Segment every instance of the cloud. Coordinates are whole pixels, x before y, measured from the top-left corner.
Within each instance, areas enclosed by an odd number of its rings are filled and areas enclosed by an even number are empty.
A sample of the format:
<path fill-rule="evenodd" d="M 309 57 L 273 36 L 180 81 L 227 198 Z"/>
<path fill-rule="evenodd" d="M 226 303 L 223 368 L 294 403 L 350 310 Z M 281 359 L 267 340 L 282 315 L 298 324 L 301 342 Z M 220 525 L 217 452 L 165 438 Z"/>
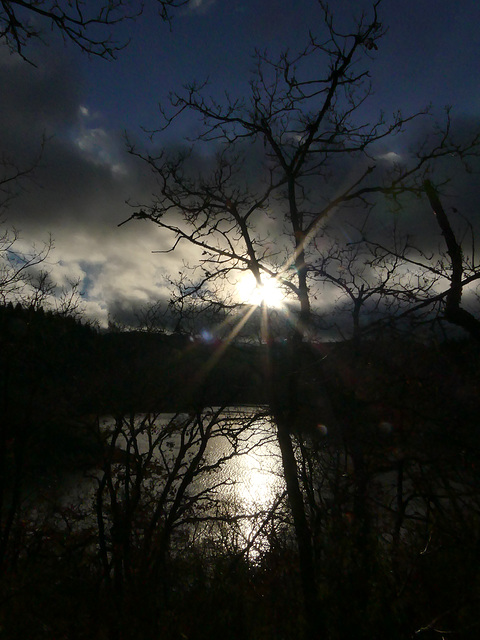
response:
<path fill-rule="evenodd" d="M 189 0 L 189 1 L 185 10 L 185 13 L 196 14 L 205 14 L 216 2 L 216 0 Z"/>
<path fill-rule="evenodd" d="M 120 148 L 118 138 L 112 136 L 104 127 L 96 123 L 102 119 L 100 114 L 91 114 L 89 109 L 84 105 L 80 105 L 79 110 L 79 121 L 75 129 L 76 137 L 74 137 L 74 141 L 84 158 L 88 161 L 98 166 L 108 167 L 113 174 L 119 174 L 120 178 L 128 173 L 124 160 L 126 160 L 124 145 Z"/>
<path fill-rule="evenodd" d="M 106 324 L 109 314 L 131 320 L 141 307 L 167 297 L 166 276 L 185 270 L 185 262 L 196 263 L 191 247 L 183 242 L 173 254 L 153 254 L 154 250 L 167 250 L 172 240 L 151 223 L 134 222 L 118 227 L 132 212 L 125 200 L 150 204 L 156 184 L 148 167 L 126 153 L 122 131 L 113 130 L 102 113 L 92 111 L 86 98 L 84 84 L 78 68 L 64 52 L 57 56 L 53 48 L 42 55 L 42 65 L 36 70 L 0 48 L 0 86 L 8 87 L 0 103 L 0 154 L 13 159 L 21 166 L 27 166 L 38 156 L 44 135 L 46 143 L 32 180 L 23 183 L 23 190 L 6 211 L 7 223 L 19 229 L 27 246 L 34 240 L 39 245 L 51 233 L 56 244 L 47 262 L 54 280 L 61 286 L 78 279 L 84 292 L 87 314 Z M 441 239 L 426 202 L 406 198 L 404 209 L 396 219 L 404 231 L 422 239 L 424 250 L 436 250 Z M 455 207 L 468 217 L 476 214 L 471 205 L 478 202 L 479 188 L 473 180 L 456 169 L 449 175 L 450 166 L 460 166 L 456 158 L 448 158 L 441 170 L 453 179 L 448 188 L 450 197 L 445 196 L 445 207 Z M 322 196 L 340 193 L 358 171 L 358 164 L 348 161 L 334 167 L 334 175 L 320 185 L 317 179 L 312 196 L 313 208 L 318 206 Z M 263 144 L 249 148 L 251 153 L 241 174 L 241 179 L 255 186 L 259 184 Z M 376 207 L 369 226 L 379 239 L 386 239 L 391 232 L 392 217 L 384 205 Z M 334 218 L 332 224 L 342 241 L 348 240 L 351 229 L 359 217 L 358 211 L 348 211 Z M 265 215 L 258 234 L 269 238 L 272 254 L 279 249 L 279 237 L 282 232 L 282 225 Z M 405 151 L 399 144 L 396 152 L 388 148 L 379 150 L 379 158 L 387 165 L 397 161 Z M 208 154 L 200 154 L 191 158 L 191 169 L 208 169 L 214 157 Z M 208 9 L 212 3 L 198 2 L 190 7 L 199 11 Z M 323 293 L 323 304 L 334 305 L 334 295 Z M 462 123 L 464 135 L 471 131 L 475 122 Z M 414 148 L 421 136 L 409 141 Z"/>
<path fill-rule="evenodd" d="M 388 151 L 388 152 L 380 154 L 377 157 L 378 160 L 382 160 L 392 164 L 394 163 L 398 163 L 402 161 L 402 156 L 398 153 L 394 151 Z"/>
<path fill-rule="evenodd" d="M 87 313 L 94 314 L 105 325 L 109 310 L 129 301 L 147 303 L 166 295 L 164 277 L 166 270 L 165 259 L 151 251 L 166 248 L 165 240 L 152 225 L 130 224 L 118 228 L 118 224 L 131 215 L 131 209 L 125 202 L 129 199 L 144 201 L 149 199 L 154 183 L 142 165 L 126 153 L 122 132 L 111 130 L 100 113 L 92 113 L 86 102 L 78 69 L 63 56 L 45 56 L 41 68 L 35 69 L 0 50 L 0 85 L 12 88 L 2 96 L 0 118 L 0 157 L 10 157 L 19 166 L 28 166 L 39 153 L 44 132 L 46 136 L 45 147 L 31 179 L 23 184 L 23 188 L 3 215 L 7 226 L 13 226 L 21 232 L 23 247 L 35 242 L 38 246 L 52 234 L 55 244 L 44 266 L 51 270 L 52 278 L 61 286 L 78 279 L 85 294 Z M 183 255 L 168 258 L 169 265 L 180 267 Z"/>

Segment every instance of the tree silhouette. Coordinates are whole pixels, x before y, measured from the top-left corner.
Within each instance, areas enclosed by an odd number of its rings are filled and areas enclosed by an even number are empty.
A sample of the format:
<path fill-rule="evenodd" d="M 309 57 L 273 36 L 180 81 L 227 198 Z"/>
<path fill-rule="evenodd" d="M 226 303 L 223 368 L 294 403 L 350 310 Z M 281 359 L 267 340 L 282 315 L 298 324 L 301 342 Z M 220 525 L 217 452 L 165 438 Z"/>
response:
<path fill-rule="evenodd" d="M 16 52 L 25 60 L 33 64 L 25 52 L 32 40 L 43 40 L 48 29 L 58 31 L 65 41 L 71 42 L 85 53 L 107 59 L 114 59 L 118 51 L 126 46 L 127 42 L 113 39 L 110 32 L 118 23 L 138 17 L 143 11 L 143 2 L 135 0 L 118 0 L 97 3 L 78 1 L 74 3 L 62 0 L 49 1 L 45 0 L 1 0 L 0 5 L 0 40 L 4 40 L 11 52 Z M 169 21 L 171 9 L 185 4 L 186 0 L 156 0 L 162 20 Z"/>
<path fill-rule="evenodd" d="M 195 142 L 199 146 L 211 144 L 216 157 L 198 168 L 195 144 L 188 153 L 145 155 L 130 142 L 129 151 L 147 162 L 158 178 L 159 193 L 150 205 L 137 207 L 131 218 L 156 223 L 171 240 L 171 251 L 186 243 L 198 252 L 198 265 L 185 294 L 223 309 L 235 307 L 235 284 L 247 270 L 252 273 L 259 287 L 265 277 L 275 278 L 285 290 L 292 329 L 286 336 L 287 366 L 279 373 L 270 368 L 270 407 L 275 419 L 290 504 L 295 525 L 309 637 L 321 636 L 325 626 L 318 608 L 313 544 L 304 502 L 293 437 L 300 438 L 309 424 L 325 423 L 334 430 L 336 419 L 325 376 L 307 344 L 314 326 L 313 294 L 315 283 L 317 252 L 316 241 L 327 218 L 353 209 L 368 210 L 378 194 L 398 200 L 405 193 L 420 193 L 435 160 L 456 152 L 461 159 L 477 151 L 478 137 L 461 146 L 450 137 L 450 113 L 432 143 L 425 145 L 409 159 L 387 171 L 375 153 L 379 143 L 400 132 L 412 120 L 426 114 L 427 110 L 404 118 L 398 111 L 388 123 L 382 115 L 372 124 L 364 124 L 358 113 L 371 93 L 367 64 L 384 32 L 377 14 L 378 2 L 372 5 L 370 18 L 363 14 L 354 33 L 338 32 L 327 6 L 321 3 L 327 38 L 318 39 L 311 35 L 306 47 L 297 57 L 286 51 L 275 61 L 258 51 L 248 98 L 226 98 L 224 105 L 205 96 L 205 86 L 194 83 L 171 97 L 172 112 L 163 111 L 165 121 L 162 131 L 185 112 L 197 114 L 203 127 Z M 331 177 L 343 172 L 341 189 L 332 188 Z M 268 341 L 268 308 L 264 304 L 264 337 Z M 239 324 L 248 321 L 248 310 Z"/>

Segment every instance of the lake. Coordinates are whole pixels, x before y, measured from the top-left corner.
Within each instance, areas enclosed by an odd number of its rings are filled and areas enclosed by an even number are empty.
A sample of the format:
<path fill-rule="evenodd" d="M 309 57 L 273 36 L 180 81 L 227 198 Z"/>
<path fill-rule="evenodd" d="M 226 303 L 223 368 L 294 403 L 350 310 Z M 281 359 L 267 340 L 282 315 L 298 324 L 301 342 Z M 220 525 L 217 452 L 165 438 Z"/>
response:
<path fill-rule="evenodd" d="M 65 513 L 78 514 L 77 528 L 95 528 L 97 524 L 94 510 L 98 487 L 103 484 L 104 520 L 108 529 L 113 506 L 132 505 L 136 486 L 140 487 L 141 499 L 138 504 L 139 521 L 148 512 L 150 519 L 157 505 L 162 504 L 162 517 L 166 522 L 170 517 L 175 523 L 175 530 L 184 540 L 187 531 L 198 540 L 204 538 L 246 549 L 252 558 L 263 547 L 272 504 L 280 504 L 284 489 L 280 454 L 272 421 L 263 407 L 211 408 L 200 415 L 184 413 L 174 414 L 136 414 L 113 417 L 105 415 L 98 423 L 99 433 L 109 446 L 109 453 L 104 463 L 84 473 L 76 472 L 67 475 L 58 491 L 57 502 L 61 516 L 57 520 L 58 526 L 65 528 Z M 37 506 L 36 517 L 41 516 Z"/>

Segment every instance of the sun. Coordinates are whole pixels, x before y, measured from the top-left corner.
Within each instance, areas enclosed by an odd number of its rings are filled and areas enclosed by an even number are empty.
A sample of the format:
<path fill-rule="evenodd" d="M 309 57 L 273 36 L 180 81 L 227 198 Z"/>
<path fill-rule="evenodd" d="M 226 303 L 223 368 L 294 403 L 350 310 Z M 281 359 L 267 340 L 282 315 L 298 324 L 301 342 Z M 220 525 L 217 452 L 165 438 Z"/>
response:
<path fill-rule="evenodd" d="M 267 307 L 274 308 L 278 308 L 283 307 L 285 295 L 277 279 L 266 275 L 262 275 L 262 285 L 259 286 L 251 272 L 246 272 L 240 279 L 236 285 L 237 294 L 242 302 L 254 306 L 258 306 L 265 302 Z"/>

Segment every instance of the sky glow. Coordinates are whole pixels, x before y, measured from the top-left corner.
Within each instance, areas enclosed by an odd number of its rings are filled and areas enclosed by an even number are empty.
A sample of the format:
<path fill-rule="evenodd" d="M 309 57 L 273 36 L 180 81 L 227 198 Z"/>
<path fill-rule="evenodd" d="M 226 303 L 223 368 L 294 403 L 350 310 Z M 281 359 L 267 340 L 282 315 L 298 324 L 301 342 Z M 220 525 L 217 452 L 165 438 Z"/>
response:
<path fill-rule="evenodd" d="M 0 46 L 0 85 L 6 89 L 0 93 L 0 156 L 22 169 L 37 163 L 34 175 L 15 186 L 16 195 L 0 213 L 5 228 L 17 228 L 26 246 L 41 246 L 51 233 L 55 244 L 47 266 L 60 286 L 73 276 L 80 281 L 87 316 L 106 326 L 110 316 L 125 324 L 135 321 L 141 305 L 169 299 L 167 276 L 198 265 L 198 258 L 184 242 L 174 253 L 153 254 L 170 249 L 169 241 L 154 225 L 144 222 L 117 226 L 133 214 L 129 203 L 147 203 L 159 188 L 150 169 L 126 153 L 125 132 L 142 149 L 171 151 L 184 148 L 185 139 L 198 133 L 198 123 L 190 116 L 175 121 L 173 126 L 151 143 L 145 132 L 160 127 L 159 105 L 168 106 L 168 95 L 189 84 L 210 78 L 207 94 L 222 103 L 226 92 L 235 99 L 248 99 L 253 50 L 266 51 L 274 58 L 287 48 L 293 53 L 304 49 L 311 31 L 321 39 L 322 21 L 317 0 L 246 0 L 241 3 L 199 0 L 173 14 L 172 30 L 159 19 L 153 3 L 147 3 L 142 17 L 119 25 L 113 36 L 119 41 L 132 41 L 111 63 L 85 55 L 53 33 L 45 32 L 46 46 L 33 39 L 28 52 L 36 68 Z M 374 94 L 363 106 L 358 118 L 372 123 L 383 109 L 386 120 L 400 108 L 404 116 L 433 103 L 438 113 L 447 103 L 473 127 L 479 123 L 480 85 L 474 81 L 480 65 L 477 26 L 480 20 L 480 4 L 475 0 L 452 3 L 426 2 L 383 0 L 379 8 L 382 22 L 389 29 L 368 63 Z M 329 5 L 342 32 L 354 27 L 355 17 L 371 10 L 372 0 L 332 0 Z M 405 147 L 414 147 L 425 132 L 414 128 L 412 133 L 395 138 L 395 150 L 390 143 L 376 150 L 376 158 L 392 165 L 403 160 Z M 282 305 L 282 296 L 270 282 L 263 286 L 268 306 Z M 263 294 L 247 283 L 241 300 L 258 306 Z M 280 227 L 271 226 L 260 229 L 275 254 Z M 420 235 L 421 217 L 412 217 L 409 232 Z M 347 175 L 334 175 L 332 190 L 341 189 Z M 464 190 L 466 204 L 478 201 L 476 192 Z M 472 213 L 456 201 L 455 205 L 466 217 Z"/>
<path fill-rule="evenodd" d="M 254 276 L 251 272 L 247 272 L 242 277 L 236 286 L 237 292 L 241 302 L 255 306 L 259 306 L 264 302 L 268 308 L 281 308 L 284 304 L 285 296 L 281 286 L 277 280 L 265 274 L 262 277 L 262 285 L 258 286 Z"/>

